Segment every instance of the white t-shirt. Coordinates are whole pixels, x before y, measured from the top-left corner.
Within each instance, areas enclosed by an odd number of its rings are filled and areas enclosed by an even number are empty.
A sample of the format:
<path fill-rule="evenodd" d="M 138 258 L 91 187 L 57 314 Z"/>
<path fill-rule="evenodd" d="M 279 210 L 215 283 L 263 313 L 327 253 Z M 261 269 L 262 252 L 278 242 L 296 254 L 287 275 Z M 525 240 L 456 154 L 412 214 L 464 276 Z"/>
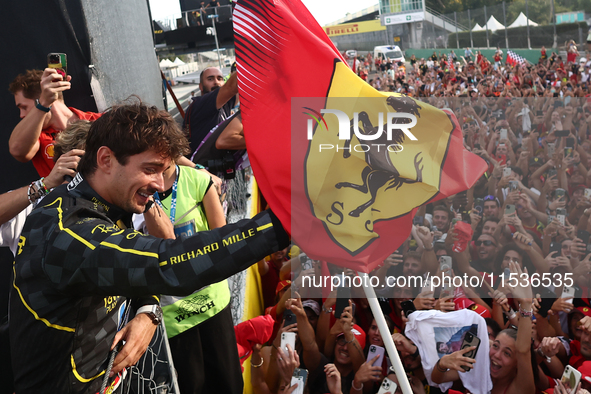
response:
<path fill-rule="evenodd" d="M 476 335 L 481 341 L 476 354 L 476 361 L 473 368 L 467 372 L 460 372 L 459 375 L 465 388 L 472 393 L 489 393 L 492 389 L 492 382 L 490 376 L 489 342 L 486 322 L 478 313 L 465 309 L 446 313 L 435 310 L 413 312 L 409 317 L 405 330 L 405 334 L 419 348 L 424 373 L 430 385 L 436 387 L 445 392 L 452 386 L 453 382 L 448 382 L 437 385 L 431 380 L 431 375 L 437 361 L 446 354 L 450 354 L 461 349 L 462 342 L 467 331 L 469 331 Z"/>

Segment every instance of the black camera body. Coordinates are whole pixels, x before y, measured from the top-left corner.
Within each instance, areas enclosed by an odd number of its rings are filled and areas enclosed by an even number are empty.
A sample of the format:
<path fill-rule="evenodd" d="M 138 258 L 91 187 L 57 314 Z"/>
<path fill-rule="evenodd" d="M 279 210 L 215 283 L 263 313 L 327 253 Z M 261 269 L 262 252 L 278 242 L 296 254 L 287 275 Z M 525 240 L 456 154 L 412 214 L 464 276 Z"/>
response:
<path fill-rule="evenodd" d="M 213 159 L 207 161 L 207 166 L 208 170 L 212 173 L 221 173 L 225 179 L 234 179 L 236 174 L 235 171 L 235 161 L 232 152 L 226 151 L 221 159 Z"/>

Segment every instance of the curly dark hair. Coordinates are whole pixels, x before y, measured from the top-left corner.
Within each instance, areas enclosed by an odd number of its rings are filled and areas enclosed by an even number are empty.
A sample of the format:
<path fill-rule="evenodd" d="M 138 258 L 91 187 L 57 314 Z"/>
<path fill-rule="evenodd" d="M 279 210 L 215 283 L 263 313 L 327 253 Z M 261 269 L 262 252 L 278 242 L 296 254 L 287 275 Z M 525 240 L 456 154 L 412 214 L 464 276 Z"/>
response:
<path fill-rule="evenodd" d="M 117 105 L 108 110 L 98 119 L 91 126 L 87 136 L 85 154 L 81 160 L 78 167 L 79 172 L 86 176 L 93 174 L 97 167 L 97 153 L 100 147 L 106 146 L 113 152 L 118 162 L 122 165 L 126 165 L 129 157 L 153 149 L 164 157 L 168 157 L 174 160 L 189 152 L 188 143 L 186 138 L 170 114 L 153 106 L 144 105 L 136 96 L 136 100 L 126 100 L 131 103 Z"/>
<path fill-rule="evenodd" d="M 535 271 L 536 273 L 536 269 L 528 255 L 528 254 L 515 243 L 510 243 L 506 245 L 497 253 L 494 266 L 495 272 L 496 275 L 503 274 L 501 268 L 505 254 L 509 251 L 512 250 L 516 252 L 521 256 L 522 260 L 522 269 L 526 267 L 531 276 Z"/>
<path fill-rule="evenodd" d="M 34 100 L 39 98 L 41 94 L 41 87 L 40 85 L 43 72 L 42 70 L 32 69 L 34 70 L 28 70 L 24 73 L 17 75 L 13 81 L 9 85 L 9 91 L 14 95 L 22 91 L 25 98 Z M 58 92 L 58 100 L 63 100 L 63 96 L 62 92 Z"/>
<path fill-rule="evenodd" d="M 43 71 L 34 69 L 35 70 L 27 70 L 25 73 L 17 75 L 13 81 L 9 85 L 9 90 L 14 96 L 20 91 L 22 91 L 24 96 L 29 99 L 36 99 L 40 97 L 41 91 L 40 82 Z"/>

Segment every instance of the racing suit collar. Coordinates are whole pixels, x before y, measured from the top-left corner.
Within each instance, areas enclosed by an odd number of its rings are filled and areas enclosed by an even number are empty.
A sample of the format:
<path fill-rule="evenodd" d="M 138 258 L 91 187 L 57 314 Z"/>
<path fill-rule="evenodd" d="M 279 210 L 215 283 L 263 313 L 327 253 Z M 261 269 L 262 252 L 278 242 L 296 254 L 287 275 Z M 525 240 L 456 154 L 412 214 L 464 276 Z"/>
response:
<path fill-rule="evenodd" d="M 114 223 L 117 223 L 120 219 L 127 228 L 132 228 L 132 221 L 131 223 L 132 214 L 125 211 L 119 207 L 104 200 L 87 182 L 80 173 L 78 173 L 67 186 L 68 192 L 75 197 L 79 198 L 80 197 L 94 203 L 97 210 L 105 215 Z"/>

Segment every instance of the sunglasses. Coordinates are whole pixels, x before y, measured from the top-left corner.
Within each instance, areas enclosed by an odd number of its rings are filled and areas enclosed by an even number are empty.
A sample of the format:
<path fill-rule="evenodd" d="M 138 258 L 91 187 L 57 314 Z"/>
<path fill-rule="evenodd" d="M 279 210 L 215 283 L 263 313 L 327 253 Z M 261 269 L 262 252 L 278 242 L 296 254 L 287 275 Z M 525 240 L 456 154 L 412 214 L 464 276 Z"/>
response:
<path fill-rule="evenodd" d="M 489 240 L 477 240 L 476 242 L 475 240 L 475 245 L 478 246 L 484 245 L 485 246 L 492 246 L 490 245 L 498 246 L 493 241 Z"/>
<path fill-rule="evenodd" d="M 495 201 L 496 199 L 496 197 L 492 195 L 488 195 L 484 197 L 484 201 Z"/>

